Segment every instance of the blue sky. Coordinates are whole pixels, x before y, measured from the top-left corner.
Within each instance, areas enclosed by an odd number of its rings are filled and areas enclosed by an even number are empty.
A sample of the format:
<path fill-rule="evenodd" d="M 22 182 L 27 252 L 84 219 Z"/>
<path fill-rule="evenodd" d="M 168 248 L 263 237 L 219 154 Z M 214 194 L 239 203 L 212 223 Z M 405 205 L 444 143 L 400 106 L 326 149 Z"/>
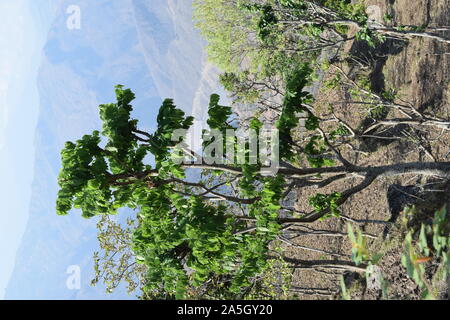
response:
<path fill-rule="evenodd" d="M 24 231 L 27 220 L 34 166 L 34 146 L 33 142 L 39 107 L 36 80 L 41 54 L 49 24 L 45 22 L 46 17 L 37 15 L 27 0 L 12 1 L 8 0 L 0 3 L 0 61 L 0 177 L 2 177 L 0 184 L 0 201 L 1 205 L 0 218 L 0 251 L 2 255 L 0 266 L 0 299 L 4 294 L 4 289 L 14 266 L 15 255 Z M 40 11 L 48 15 L 46 19 L 51 20 L 51 10 L 47 6 L 48 12 Z"/>
<path fill-rule="evenodd" d="M 57 177 L 60 167 L 60 151 L 66 140 L 74 140 L 100 127 L 98 116 L 98 104 L 114 102 L 113 86 L 120 83 L 133 89 L 137 97 L 134 103 L 134 115 L 140 119 L 141 128 L 151 131 L 155 124 L 155 117 L 163 98 L 173 98 L 178 106 L 203 121 L 210 93 L 221 91 L 217 84 L 217 72 L 206 60 L 203 41 L 192 25 L 191 0 L 1 0 L 0 5 L 0 130 L 0 284 L 0 298 L 13 299 L 133 299 L 121 287 L 112 295 L 106 295 L 102 286 L 93 288 L 89 284 L 93 274 L 92 253 L 98 249 L 95 220 L 82 219 L 77 211 L 63 218 L 55 215 L 55 201 L 58 188 Z M 73 290 L 66 286 L 67 268 L 74 265 L 81 268 L 81 288 Z M 79 6 L 81 14 L 81 29 L 67 29 L 68 9 L 71 5 Z"/>

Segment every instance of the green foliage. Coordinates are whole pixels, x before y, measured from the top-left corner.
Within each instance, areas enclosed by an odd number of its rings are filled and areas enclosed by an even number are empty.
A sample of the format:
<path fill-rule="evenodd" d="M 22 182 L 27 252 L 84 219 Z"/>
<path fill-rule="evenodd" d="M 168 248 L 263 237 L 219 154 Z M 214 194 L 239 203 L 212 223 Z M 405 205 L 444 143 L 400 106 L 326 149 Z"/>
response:
<path fill-rule="evenodd" d="M 364 262 L 367 262 L 373 264 L 377 264 L 383 256 L 382 254 L 370 254 L 367 245 L 367 238 L 363 235 L 362 231 L 358 228 L 356 234 L 354 233 L 353 228 L 349 223 L 348 225 L 348 235 L 353 247 L 352 252 L 352 260 L 358 265 Z"/>
<path fill-rule="evenodd" d="M 327 148 L 324 143 L 322 136 L 312 136 L 309 141 L 304 150 L 306 155 L 307 155 L 307 159 L 312 168 L 318 168 L 326 166 L 330 166 L 334 164 L 334 160 L 324 157 L 323 155 Z"/>
<path fill-rule="evenodd" d="M 258 28 L 258 35 L 259 37 L 263 42 L 267 40 L 268 36 L 271 34 L 273 27 L 277 24 L 278 20 L 271 5 L 265 5 L 260 8 L 261 12 L 261 16 L 257 26 Z"/>
<path fill-rule="evenodd" d="M 206 39 L 208 43 L 207 49 L 210 60 L 223 70 L 229 72 L 237 72 L 243 55 L 245 55 L 244 46 L 247 42 L 249 32 L 256 23 L 257 17 L 253 17 L 247 14 L 240 9 L 233 3 L 226 0 L 194 0 L 194 20 L 202 35 Z M 235 27 L 240 25 L 240 29 Z"/>
<path fill-rule="evenodd" d="M 344 276 L 342 275 L 340 279 L 341 294 L 343 299 L 346 300 L 351 300 L 351 295 L 349 293 L 345 283 Z"/>
<path fill-rule="evenodd" d="M 148 144 L 138 144 L 139 139 L 136 135 L 136 128 L 138 121 L 130 118 L 130 114 L 132 110 L 130 103 L 134 98 L 134 94 L 128 89 L 124 90 L 119 84 L 116 88 L 117 103 L 99 105 L 100 117 L 103 123 L 102 134 L 107 140 L 104 148 L 100 147 L 100 132 L 94 131 L 92 135 L 86 135 L 75 143 L 68 141 L 61 153 L 62 167 L 58 181 L 60 188 L 57 200 L 57 213 L 64 216 L 73 207 L 81 209 L 84 217 L 90 217 L 103 214 L 114 214 L 118 208 L 124 206 L 135 207 L 131 198 L 132 190 L 129 186 L 118 187 L 120 176 L 133 176 L 137 181 L 142 177 L 135 173 L 151 170 L 150 166 L 142 163 L 148 152 L 154 154 L 156 161 L 156 167 L 160 172 L 160 178 L 169 173 L 176 173 L 178 177 L 182 177 L 182 172 L 174 165 L 169 156 L 170 147 L 174 146 L 176 142 L 170 140 L 175 129 L 187 129 L 192 125 L 193 117 L 184 117 L 184 112 L 174 106 L 172 100 L 168 99 L 163 102 L 157 118 L 158 128 L 153 136 L 149 135 Z"/>
<path fill-rule="evenodd" d="M 428 25 L 426 24 L 421 24 L 423 25 L 413 26 L 405 25 L 397 26 L 393 27 L 393 30 L 401 32 L 423 32 L 427 29 Z"/>
<path fill-rule="evenodd" d="M 250 200 L 244 200 L 248 217 L 254 219 L 255 231 L 246 232 L 247 223 L 232 213 L 234 201 L 220 203 L 208 201 L 198 190 L 197 184 L 184 183 L 185 168 L 174 161 L 172 149 L 177 142 L 172 140 L 172 135 L 176 129 L 187 129 L 192 125 L 193 117 L 188 117 L 168 99 L 163 102 L 157 117 L 157 130 L 152 134 L 137 130 L 137 121 L 130 118 L 131 107 L 130 103 L 134 96 L 131 91 L 118 86 L 116 90 L 117 103 L 100 106 L 100 116 L 103 123 L 102 135 L 106 138 L 104 149 L 100 147 L 101 139 L 98 130 L 73 143 L 68 142 L 62 152 L 62 168 L 59 179 L 60 188 L 57 201 L 58 214 L 67 214 L 72 207 L 81 208 L 84 218 L 99 215 L 114 214 L 118 208 L 129 207 L 137 210 L 137 223 L 128 242 L 123 240 L 129 236 L 130 229 L 124 230 L 110 223 L 99 235 L 104 256 L 95 255 L 97 277 L 93 283 L 103 280 L 111 290 L 124 278 L 130 280 L 133 289 L 138 287 L 127 270 L 126 264 L 132 260 L 130 247 L 135 257 L 133 270 L 146 270 L 141 285 L 144 298 L 187 298 L 194 292 L 204 291 L 203 295 L 216 294 L 229 297 L 242 297 L 250 292 L 256 278 L 270 267 L 268 256 L 269 244 L 279 232 L 278 214 L 284 190 L 285 182 L 283 177 L 262 177 L 259 173 L 261 165 L 242 164 L 243 175 L 238 184 L 238 194 Z M 233 128 L 227 121 L 232 112 L 230 107 L 219 105 L 219 95 L 211 95 L 208 123 L 212 129 L 222 131 Z M 115 229 L 114 236 L 123 235 L 117 244 L 128 243 L 125 248 L 118 248 L 107 232 Z M 154 155 L 156 165 L 154 169 L 143 161 L 149 153 Z M 120 261 L 108 260 L 115 252 L 127 252 Z M 229 184 L 228 177 L 222 173 L 213 179 Z M 261 123 L 254 118 L 251 125 L 255 128 L 261 128 Z M 210 287 L 210 280 L 215 280 L 220 289 Z M 216 175 L 213 168 L 209 173 L 212 178 Z M 242 200 L 235 198 L 237 203 Z"/>
<path fill-rule="evenodd" d="M 60 173 L 58 180 L 60 187 L 56 206 L 58 215 L 66 215 L 71 208 L 73 207 L 82 209 L 84 217 L 90 217 L 97 213 L 102 214 L 107 213 L 114 210 L 110 203 L 112 194 L 109 188 L 104 185 L 107 178 L 107 171 L 108 167 L 106 161 L 99 148 L 100 138 L 98 131 L 94 131 L 92 135 L 85 135 L 75 143 L 67 142 L 61 154 L 63 167 Z"/>
<path fill-rule="evenodd" d="M 340 124 L 337 129 L 336 129 L 331 132 L 330 131 L 329 138 L 331 140 L 335 140 L 337 137 L 342 136 L 346 136 L 350 134 L 349 130 L 343 125 Z"/>
<path fill-rule="evenodd" d="M 309 199 L 309 204 L 314 208 L 315 212 L 319 213 L 325 210 L 329 211 L 329 213 L 323 216 L 322 220 L 323 219 L 333 216 L 334 217 L 340 217 L 339 203 L 338 202 L 341 197 L 341 193 L 335 192 L 334 193 L 326 195 L 319 193 Z"/>
<path fill-rule="evenodd" d="M 132 250 L 132 234 L 137 224 L 136 220 L 128 218 L 125 224 L 121 224 L 115 221 L 109 215 L 103 215 L 97 224 L 98 234 L 98 239 L 100 247 L 100 252 L 94 252 L 94 264 L 95 276 L 90 285 L 96 285 L 100 282 L 106 285 L 106 293 L 112 293 L 122 281 L 126 281 L 128 293 L 132 293 L 141 288 L 144 282 L 146 271 L 146 265 L 140 264 L 135 260 L 142 260 L 142 257 L 136 256 Z"/>
<path fill-rule="evenodd" d="M 422 224 L 420 230 L 416 247 L 414 244 L 413 236 L 414 234 L 413 230 L 409 231 L 406 236 L 404 242 L 404 252 L 402 256 L 402 265 L 406 268 L 408 276 L 413 279 L 422 291 L 422 297 L 426 299 L 435 299 L 435 293 L 432 285 L 425 275 L 425 264 L 434 258 L 441 259 L 441 264 L 439 268 L 440 272 L 436 273 L 445 281 L 450 270 L 449 255 L 448 249 L 450 248 L 450 238 L 448 237 L 449 227 L 446 208 L 444 208 L 436 212 L 432 225 L 428 225 Z"/>
<path fill-rule="evenodd" d="M 291 288 L 292 278 L 292 269 L 287 262 L 285 262 L 281 255 L 277 258 L 271 259 L 268 262 L 268 266 L 259 279 L 255 281 L 244 298 L 252 300 L 266 299 L 270 300 L 279 299 L 286 300 L 292 298 L 292 295 L 289 290 Z M 272 249 L 277 252 L 281 252 L 281 248 L 275 243 Z"/>
<path fill-rule="evenodd" d="M 334 89 L 339 87 L 342 83 L 342 76 L 340 73 L 336 73 L 333 77 L 327 80 L 323 83 L 323 86 L 328 89 Z"/>
<path fill-rule="evenodd" d="M 293 137 L 300 118 L 307 117 L 305 126 L 308 131 L 317 131 L 320 120 L 314 115 L 315 111 L 311 105 L 314 97 L 304 89 L 316 79 L 312 68 L 321 65 L 325 70 L 333 61 L 319 61 L 322 50 L 350 40 L 349 33 L 350 27 L 357 30 L 356 39 L 367 42 L 372 48 L 385 41 L 384 35 L 369 24 L 363 3 L 346 0 L 299 1 L 295 0 L 229 1 L 221 0 L 195 0 L 194 5 L 197 26 L 207 41 L 210 60 L 225 72 L 220 77 L 222 85 L 230 92 L 234 102 L 250 103 L 260 108 L 251 118 L 250 127 L 258 130 L 262 128 L 259 119 L 262 113 L 270 108 L 275 113 L 281 112 L 278 97 L 282 96 L 281 113 L 276 121 L 280 139 L 280 159 L 288 163 L 300 164 L 304 155 L 310 168 L 320 168 L 336 164 L 329 156 L 330 146 L 326 136 L 320 136 L 309 133 L 302 146 Z M 234 241 L 243 241 L 250 250 L 249 256 L 243 253 L 238 259 L 242 269 L 234 268 L 232 278 L 242 287 L 249 287 L 252 270 L 264 270 L 263 262 L 259 260 L 266 245 L 280 229 L 276 219 L 283 190 L 283 179 L 264 178 L 259 175 L 260 163 L 253 165 L 245 164 L 240 167 L 242 173 L 238 180 L 236 194 L 254 201 L 245 205 L 248 216 L 255 219 L 256 234 L 264 235 L 262 242 L 247 243 L 247 234 Z M 368 110 L 373 118 L 379 119 L 386 116 L 386 103 L 395 101 L 396 93 L 392 90 L 380 93 L 381 99 L 372 94 L 373 90 L 368 76 L 355 79 L 355 88 L 350 90 L 353 99 L 369 106 Z M 230 121 L 231 108 L 219 105 L 219 96 L 213 95 L 210 102 L 208 123 L 211 129 L 222 132 L 233 127 Z M 339 206 L 343 201 L 341 193 L 336 192 L 326 195 L 320 193 L 310 198 L 310 204 L 316 212 L 330 212 L 323 217 L 340 216 Z M 380 257 L 376 255 L 370 256 L 367 250 L 365 240 L 360 231 L 356 235 L 351 231 L 355 244 L 353 255 L 357 265 L 364 262 L 373 265 Z M 213 270 L 217 277 L 204 274 L 201 268 L 195 265 L 196 275 L 200 279 L 196 285 L 208 278 L 220 282 L 225 273 L 209 264 L 207 270 Z M 429 254 L 433 251 L 428 246 L 431 231 L 423 227 L 420 237 L 420 250 Z M 340 125 L 328 135 L 330 141 L 349 135 L 349 131 L 344 125 Z M 327 88 L 341 87 L 343 77 L 339 74 L 324 83 Z M 230 279 L 227 286 L 220 285 L 221 296 L 228 292 L 237 292 L 237 287 Z M 179 281 L 191 283 L 191 279 L 187 276 Z M 436 238 L 438 248 L 443 245 L 441 238 Z M 219 179 L 222 173 L 216 169 L 214 176 Z M 421 29 L 405 28 L 404 31 Z M 338 53 L 333 59 L 341 59 Z M 189 194 L 190 190 L 184 189 L 185 194 Z M 224 140 L 224 150 L 228 146 Z"/>
<path fill-rule="evenodd" d="M 207 205 L 197 198 L 186 199 L 186 198 L 158 190 L 159 192 L 147 193 L 148 204 L 141 208 L 140 216 L 143 221 L 134 234 L 134 250 L 137 255 L 144 257 L 148 270 L 146 285 L 144 289 L 145 294 L 154 293 L 160 290 L 169 296 L 180 298 L 185 297 L 189 284 L 197 286 L 206 281 L 211 274 L 221 275 L 233 271 L 236 267 L 243 243 L 234 238 L 232 231 L 233 225 L 233 219 L 226 217 L 224 207 L 215 208 Z M 189 276 L 186 272 L 184 262 L 193 271 Z"/>
<path fill-rule="evenodd" d="M 367 18 L 364 5 L 360 3 L 354 4 L 349 0 L 326 0 L 324 1 L 320 1 L 324 6 L 335 11 L 337 13 L 342 17 L 362 23 L 366 22 Z"/>
<path fill-rule="evenodd" d="M 120 163 L 131 159 L 128 159 L 133 156 L 133 152 L 136 145 L 135 139 L 133 139 L 133 131 L 137 124 L 137 120 L 130 120 L 130 114 L 133 108 L 130 104 L 135 97 L 130 89 L 123 90 L 123 86 L 119 85 L 115 88 L 117 103 L 106 104 L 100 105 L 99 109 L 100 117 L 103 123 L 102 131 L 102 135 L 109 139 L 104 149 L 115 153 L 117 159 L 112 159 L 112 168 L 120 167 Z"/>
<path fill-rule="evenodd" d="M 425 269 L 423 263 L 423 259 L 415 253 L 415 249 L 412 243 L 412 232 L 410 232 L 406 235 L 404 244 L 405 248 L 404 253 L 402 256 L 402 262 L 403 266 L 407 269 L 407 273 L 409 277 L 413 279 L 420 288 L 423 289 L 427 287 L 425 276 Z"/>
<path fill-rule="evenodd" d="M 261 95 L 261 88 L 256 87 L 254 81 L 252 81 L 250 71 L 246 70 L 238 73 L 233 73 L 225 72 L 219 76 L 219 80 L 222 86 L 229 92 L 233 94 L 236 102 L 240 102 L 255 103 Z"/>
<path fill-rule="evenodd" d="M 392 88 L 382 92 L 381 94 L 382 98 L 389 102 L 393 102 L 397 96 L 397 94 L 396 90 Z"/>
<path fill-rule="evenodd" d="M 384 278 L 380 268 L 376 266 L 383 256 L 383 254 L 370 254 L 367 243 L 367 238 L 358 227 L 355 233 L 351 224 L 348 224 L 347 227 L 349 240 L 351 241 L 352 245 L 352 253 L 351 257 L 353 262 L 357 265 L 366 264 L 365 272 L 366 278 L 366 283 L 369 283 L 369 281 L 374 281 L 378 282 L 381 287 L 381 290 L 383 299 L 388 299 L 388 282 Z M 345 299 L 346 293 L 342 287 L 342 294 Z"/>
<path fill-rule="evenodd" d="M 222 79 L 223 84 L 234 92 L 247 98 L 255 98 L 258 94 L 253 87 L 243 86 L 245 78 L 253 81 L 266 81 L 268 77 L 281 76 L 285 70 L 294 68 L 297 64 L 309 61 L 317 55 L 313 53 L 299 55 L 295 48 L 301 43 L 290 33 L 285 31 L 283 25 L 279 23 L 279 7 L 286 8 L 300 13 L 306 6 L 295 1 L 266 1 L 260 2 L 213 0 L 195 0 L 194 5 L 194 18 L 197 27 L 208 43 L 209 60 L 227 74 Z"/>
<path fill-rule="evenodd" d="M 449 230 L 450 228 L 447 215 L 447 210 L 445 207 L 440 210 L 436 212 L 431 230 L 428 226 L 427 230 L 428 234 L 432 233 L 432 241 L 434 249 L 436 250 L 435 253 L 438 257 L 442 253 L 443 253 L 445 249 L 450 249 L 450 239 L 448 236 Z M 443 257 L 445 260 L 444 256 Z"/>
<path fill-rule="evenodd" d="M 312 96 L 308 92 L 304 91 L 305 86 L 309 83 L 309 78 L 312 71 L 308 65 L 303 65 L 286 75 L 286 87 L 282 113 L 276 124 L 279 131 L 280 143 L 280 158 L 288 160 L 292 160 L 294 155 L 292 148 L 294 143 L 291 131 L 298 125 L 300 113 L 308 113 L 308 118 L 306 122 L 306 128 L 309 130 L 315 130 L 318 126 L 318 122 L 316 117 L 314 117 L 305 106 L 303 105 L 312 101 Z"/>
<path fill-rule="evenodd" d="M 389 13 L 385 13 L 383 16 L 383 21 L 386 23 L 388 23 L 392 21 L 394 17 L 390 14 Z"/>
<path fill-rule="evenodd" d="M 357 40 L 364 41 L 366 41 L 370 47 L 374 48 L 376 46 L 376 42 L 374 40 L 374 32 L 366 26 L 359 31 L 357 32 L 355 36 Z"/>
<path fill-rule="evenodd" d="M 228 119 L 232 113 L 231 108 L 232 107 L 219 105 L 220 98 L 218 94 L 213 94 L 210 98 L 210 102 L 208 112 L 209 118 L 207 121 L 207 123 L 211 129 L 215 129 L 218 130 L 223 131 L 227 129 L 232 129 L 231 125 L 228 124 Z"/>
<path fill-rule="evenodd" d="M 347 224 L 348 232 L 348 236 L 352 244 L 352 259 L 355 263 L 357 265 L 370 261 L 370 256 L 369 251 L 367 247 L 366 237 L 363 236 L 361 230 L 357 229 L 356 235 L 351 224 Z"/>
<path fill-rule="evenodd" d="M 418 32 L 423 32 L 427 29 L 428 25 L 426 23 L 421 25 L 415 26 L 411 26 L 411 31 Z"/>
<path fill-rule="evenodd" d="M 175 146 L 178 141 L 172 141 L 172 136 L 175 130 L 181 129 L 188 130 L 193 123 L 193 117 L 186 117 L 184 112 L 176 107 L 171 99 L 165 99 L 159 111 L 157 118 L 157 122 L 158 126 L 156 132 L 154 133 L 149 141 L 149 151 L 156 156 L 155 157 L 157 165 L 157 169 L 163 167 L 170 162 L 169 151 L 171 147 Z M 174 167 L 169 165 L 166 169 L 170 170 Z"/>

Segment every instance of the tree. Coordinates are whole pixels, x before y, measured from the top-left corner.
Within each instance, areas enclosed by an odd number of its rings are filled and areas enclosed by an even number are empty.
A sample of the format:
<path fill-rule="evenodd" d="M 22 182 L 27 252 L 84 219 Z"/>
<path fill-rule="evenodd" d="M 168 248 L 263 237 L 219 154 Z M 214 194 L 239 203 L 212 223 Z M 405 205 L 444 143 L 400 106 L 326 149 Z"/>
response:
<path fill-rule="evenodd" d="M 58 214 L 66 215 L 72 207 L 81 208 L 83 216 L 88 218 L 96 215 L 115 214 L 120 206 L 139 210 L 139 226 L 134 232 L 133 247 L 138 263 L 144 263 L 149 268 L 143 293 L 150 296 L 185 297 L 189 283 L 199 286 L 213 275 L 221 277 L 231 292 L 238 293 L 250 284 L 249 279 L 260 273 L 267 264 L 267 246 L 274 236 L 279 226 L 276 220 L 277 205 L 258 210 L 262 203 L 276 203 L 281 192 L 281 178 L 263 178 L 262 196 L 255 196 L 258 192 L 249 180 L 254 169 L 244 166 L 247 177 L 241 177 L 241 184 L 246 191 L 248 199 L 220 193 L 220 188 L 233 180 L 229 174 L 222 174 L 214 180 L 224 180 L 210 187 L 201 181 L 193 183 L 185 181 L 185 168 L 196 166 L 177 165 L 171 156 L 171 149 L 177 143 L 171 140 L 172 133 L 177 129 L 189 129 L 193 118 L 184 116 L 184 112 L 176 108 L 170 100 L 165 100 L 157 117 L 158 129 L 153 135 L 136 129 L 138 121 L 130 118 L 131 105 L 134 95 L 130 90 L 116 86 L 117 104 L 100 105 L 100 116 L 103 121 L 102 135 L 107 139 L 105 146 L 100 148 L 100 134 L 97 130 L 74 143 L 68 142 L 62 152 L 62 169 L 59 179 L 60 188 L 57 201 Z M 229 206 L 209 200 L 208 194 L 241 205 L 249 205 L 247 214 L 258 223 L 256 234 L 244 232 L 246 225 L 245 220 L 228 212 Z M 155 169 L 143 161 L 149 152 L 155 156 Z M 212 104 L 211 109 L 217 115 L 227 108 Z M 204 190 L 197 194 L 194 190 Z"/>
<path fill-rule="evenodd" d="M 97 225 L 100 250 L 99 252 L 94 252 L 94 265 L 95 275 L 90 284 L 95 285 L 100 282 L 106 285 L 106 291 L 111 294 L 124 280 L 127 284 L 127 292 L 131 293 L 139 290 L 145 281 L 145 276 L 147 269 L 145 265 L 137 263 L 135 255 L 132 249 L 132 235 L 137 225 L 136 220 L 128 218 L 124 227 L 121 223 L 113 220 L 110 215 L 102 215 Z"/>
<path fill-rule="evenodd" d="M 194 19 L 201 33 L 208 43 L 209 60 L 225 72 L 222 78 L 223 84 L 231 88 L 235 97 L 248 101 L 261 103 L 266 96 L 261 96 L 261 91 L 255 89 L 254 85 L 263 84 L 271 84 L 266 92 L 273 92 L 283 87 L 284 72 L 290 72 L 295 65 L 307 62 L 315 65 L 315 69 L 320 69 L 321 60 L 326 56 L 326 60 L 338 61 L 342 59 L 342 45 L 348 41 L 361 40 L 373 47 L 389 38 L 407 41 L 418 37 L 431 39 L 450 44 L 450 40 L 438 34 L 450 30 L 447 26 L 436 27 L 420 26 L 390 26 L 378 22 L 370 21 L 362 4 L 354 4 L 349 0 L 321 0 L 317 1 L 299 0 L 252 0 L 248 1 L 196 0 L 194 4 Z M 273 107 L 273 100 L 268 104 Z"/>
<path fill-rule="evenodd" d="M 62 169 L 58 180 L 60 187 L 57 200 L 57 212 L 61 215 L 68 214 L 72 207 L 81 209 L 83 217 L 89 218 L 98 215 L 116 214 L 118 208 L 127 207 L 137 210 L 138 225 L 133 233 L 132 246 L 137 264 L 144 264 L 147 270 L 142 293 L 148 297 L 182 298 L 189 296 L 189 288 L 206 288 L 214 280 L 223 297 L 242 297 L 269 265 L 270 251 L 269 245 L 277 236 L 285 224 L 312 222 L 330 215 L 339 215 L 339 207 L 354 194 L 363 190 L 380 177 L 415 173 L 450 178 L 450 163 L 411 163 L 366 167 L 352 164 L 331 144 L 314 116 L 309 114 L 307 129 L 320 134 L 313 136 L 304 153 L 309 159 L 310 167 L 296 167 L 293 161 L 297 155 L 293 149 L 295 144 L 290 132 L 298 121 L 297 112 L 305 110 L 304 103 L 312 98 L 304 92 L 306 68 L 301 68 L 288 79 L 281 117 L 277 123 L 280 134 L 280 164 L 277 176 L 262 175 L 263 164 L 259 161 L 255 164 L 215 163 L 196 163 L 193 158 L 199 155 L 185 147 L 182 155 L 176 147 L 180 143 L 171 139 L 176 129 L 189 129 L 193 120 L 176 107 L 170 99 L 164 100 L 157 117 L 158 128 L 153 134 L 138 129 L 138 120 L 130 118 L 134 93 L 120 86 L 116 87 L 117 102 L 100 106 L 100 117 L 103 122 L 101 135 L 107 140 L 103 144 L 98 130 L 75 142 L 67 142 L 62 152 Z M 312 211 L 300 217 L 289 216 L 295 210 L 281 206 L 283 200 L 293 188 L 323 187 L 343 179 L 359 179 L 363 180 L 349 189 L 327 194 L 318 193 L 310 199 Z M 218 95 L 212 95 L 208 113 L 210 129 L 222 132 L 233 128 L 228 121 L 231 114 L 230 107 L 220 105 Z M 190 181 L 185 177 L 188 169 L 203 170 L 202 175 L 197 175 L 197 181 Z M 255 118 L 252 124 L 258 134 L 262 124 Z M 155 166 L 145 163 L 151 153 L 155 159 Z M 334 153 L 334 160 L 326 157 L 327 151 Z M 237 139 L 233 139 L 232 147 L 238 149 Z M 191 158 L 189 162 L 176 161 L 185 157 Z M 213 140 L 206 140 L 203 145 L 208 146 Z M 248 161 L 250 150 L 244 150 Z"/>
<path fill-rule="evenodd" d="M 238 1 L 234 0 L 230 1 L 224 0 L 196 0 L 194 3 L 194 20 L 197 26 L 201 31 L 203 37 L 209 42 L 208 49 L 209 59 L 223 70 L 231 72 L 239 70 L 243 63 L 247 54 L 256 54 L 257 45 L 256 45 L 253 26 L 256 22 L 255 18 L 248 14 L 238 8 Z"/>
<path fill-rule="evenodd" d="M 410 39 L 414 37 L 420 37 L 434 39 L 444 43 L 450 43 L 450 40 L 438 35 L 440 31 L 449 31 L 448 26 L 439 27 L 417 26 L 388 26 L 382 23 L 369 20 L 363 4 L 353 4 L 348 0 L 323 0 L 319 1 L 299 0 L 268 0 L 264 1 L 253 1 L 240 6 L 250 11 L 260 13 L 260 20 L 258 24 L 260 37 L 264 39 L 271 36 L 272 32 L 284 31 L 290 26 L 303 36 L 299 50 L 319 50 L 325 47 L 331 47 L 340 42 L 353 40 L 346 35 L 351 27 L 356 31 L 356 39 L 366 40 L 369 44 L 374 45 L 376 41 L 384 41 L 384 36 L 405 39 Z"/>

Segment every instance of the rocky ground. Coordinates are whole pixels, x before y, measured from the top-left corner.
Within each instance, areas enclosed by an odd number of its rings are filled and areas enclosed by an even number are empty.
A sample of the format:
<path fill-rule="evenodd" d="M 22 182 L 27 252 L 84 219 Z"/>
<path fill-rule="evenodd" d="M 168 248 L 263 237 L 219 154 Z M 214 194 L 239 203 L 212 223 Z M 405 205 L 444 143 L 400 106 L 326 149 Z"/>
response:
<path fill-rule="evenodd" d="M 342 207 L 343 216 L 356 220 L 352 222 L 371 236 L 368 242 L 370 251 L 384 253 L 378 265 L 389 284 L 389 297 L 396 299 L 420 299 L 418 287 L 407 275 L 400 258 L 403 250 L 401 224 L 405 207 L 415 204 L 426 219 L 432 216 L 435 210 L 446 204 L 450 205 L 449 186 L 432 180 L 425 180 L 418 176 L 388 177 L 378 180 L 365 190 L 353 196 Z M 368 52 L 356 42 L 346 47 L 347 54 L 358 54 L 369 62 L 370 68 L 357 72 L 366 72 L 374 88 L 386 91 L 393 88 L 396 92 L 396 101 L 410 104 L 421 112 L 427 112 L 446 119 L 450 119 L 449 82 L 449 62 L 450 46 L 430 39 L 417 38 L 408 42 L 389 40 L 374 51 Z M 377 132 L 386 139 L 371 139 L 355 142 L 354 146 L 359 152 L 346 148 L 342 150 L 346 158 L 359 165 L 375 165 L 417 161 L 447 161 L 446 156 L 450 148 L 449 132 L 433 128 L 397 126 L 389 130 Z M 379 299 L 381 294 L 377 288 L 372 290 L 364 280 L 364 274 L 356 272 L 326 271 L 301 269 L 294 272 L 293 290 L 299 299 L 340 299 L 340 281 L 343 274 L 347 285 L 352 288 L 352 299 Z M 375 12 L 376 18 L 395 25 L 421 25 L 426 23 L 430 26 L 449 25 L 448 0 L 367 0 L 366 5 L 375 11 L 380 7 L 380 12 Z M 351 244 L 345 235 L 322 236 L 297 236 L 291 239 L 292 245 L 284 244 L 287 255 L 296 259 L 324 261 L 328 260 L 351 261 Z M 367 106 L 348 103 L 348 91 L 342 86 L 332 90 L 321 90 L 317 97 L 316 106 L 322 106 L 325 114 L 329 104 L 333 105 L 336 115 L 353 127 L 358 127 L 368 116 Z M 316 230 L 333 230 L 346 235 L 348 218 L 332 218 L 307 225 Z M 300 210 L 308 208 L 308 198 L 315 190 L 303 190 L 298 193 L 296 206 Z M 344 182 L 332 184 L 320 193 L 327 193 L 343 190 L 353 185 L 357 181 L 349 179 Z M 440 298 L 448 299 L 448 283 L 442 285 Z M 319 249 L 323 252 L 313 252 L 294 245 Z M 426 267 L 430 275 L 434 267 L 431 261 Z M 294 236 L 286 232 L 286 237 Z M 388 110 L 388 115 L 395 111 Z M 349 73 L 354 71 L 347 67 Z M 331 69 L 329 77 L 333 76 Z"/>

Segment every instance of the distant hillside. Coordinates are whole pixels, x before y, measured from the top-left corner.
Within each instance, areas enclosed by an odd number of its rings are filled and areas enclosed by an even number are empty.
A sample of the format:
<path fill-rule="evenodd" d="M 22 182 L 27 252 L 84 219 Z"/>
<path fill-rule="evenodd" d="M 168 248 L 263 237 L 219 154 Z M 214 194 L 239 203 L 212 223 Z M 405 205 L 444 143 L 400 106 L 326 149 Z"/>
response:
<path fill-rule="evenodd" d="M 163 98 L 170 97 L 186 112 L 191 113 L 193 104 L 197 114 L 207 105 L 209 93 L 215 91 L 216 81 L 214 70 L 205 64 L 202 41 L 191 23 L 191 2 L 184 0 L 155 0 L 91 1 L 77 1 L 81 8 L 82 18 L 82 30 L 67 30 L 65 9 L 73 2 L 63 0 L 49 34 L 39 73 L 38 82 L 40 98 L 40 113 L 36 136 L 36 161 L 29 220 L 16 260 L 16 266 L 6 292 L 6 299 L 66 299 L 123 298 L 128 297 L 122 289 L 112 295 L 106 295 L 103 288 L 93 288 L 89 285 L 92 275 L 92 253 L 97 247 L 95 220 L 84 220 L 76 211 L 65 217 L 58 217 L 55 212 L 55 203 L 60 162 L 60 152 L 65 141 L 77 139 L 86 132 L 100 128 L 97 112 L 98 104 L 113 102 L 113 85 L 122 84 L 136 92 L 135 115 L 146 130 L 155 126 L 154 117 Z M 82 290 L 74 291 L 66 289 L 66 268 L 71 265 L 81 266 Z"/>

